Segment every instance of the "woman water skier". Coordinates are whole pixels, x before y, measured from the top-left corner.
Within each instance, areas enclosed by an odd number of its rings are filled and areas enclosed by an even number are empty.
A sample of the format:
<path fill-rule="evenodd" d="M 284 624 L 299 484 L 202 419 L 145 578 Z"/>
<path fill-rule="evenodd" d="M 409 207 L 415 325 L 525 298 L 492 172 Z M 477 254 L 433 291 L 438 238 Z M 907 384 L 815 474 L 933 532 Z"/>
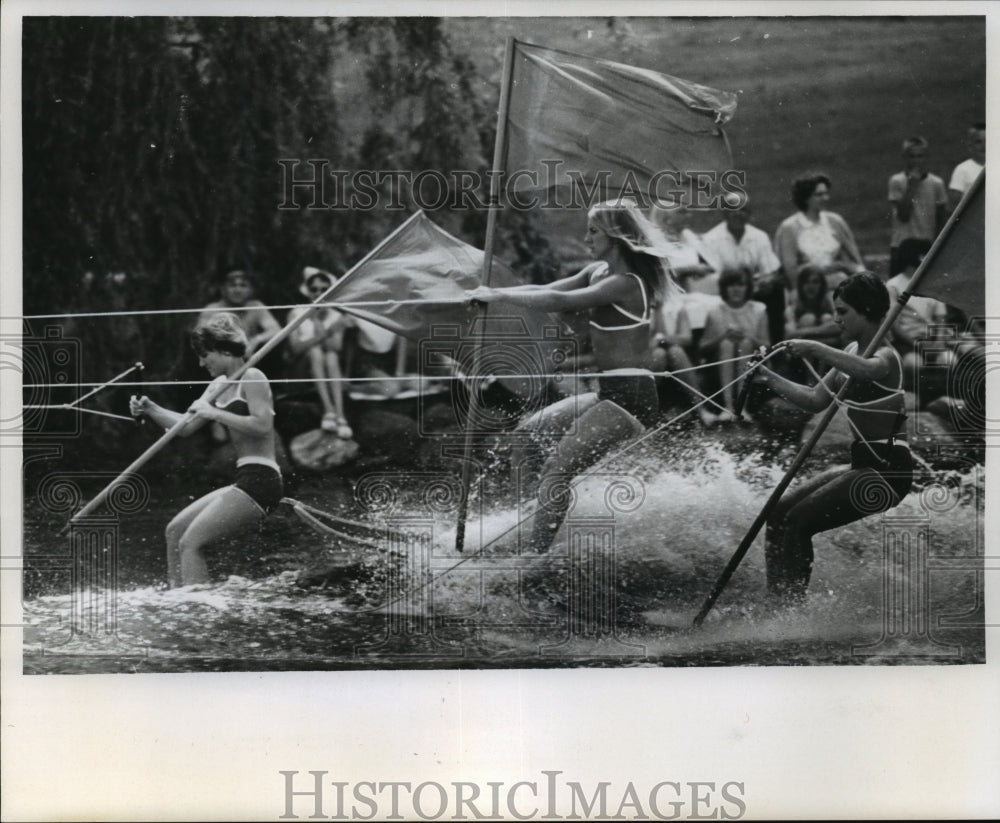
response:
<path fill-rule="evenodd" d="M 577 475 L 617 445 L 645 430 L 658 413 L 657 388 L 650 367 L 651 318 L 656 304 L 680 291 L 672 280 L 666 253 L 668 245 L 660 230 L 647 219 L 633 202 L 626 201 L 601 203 L 590 210 L 584 243 L 597 261 L 576 274 L 543 286 L 525 285 L 503 288 L 479 287 L 466 293 L 470 299 L 487 303 L 498 299 L 544 312 L 589 311 L 589 330 L 596 367 L 603 373 L 598 379 L 598 391 L 565 398 L 534 414 L 517 428 L 556 445 L 542 466 L 537 491 L 538 504 L 529 545 L 536 552 L 547 551 L 568 510 L 569 498 L 564 487 Z M 523 479 L 528 466 L 517 467 Z"/>
<path fill-rule="evenodd" d="M 237 456 L 235 483 L 209 493 L 185 508 L 171 520 L 166 529 L 168 581 L 171 587 L 209 582 L 210 576 L 201 550 L 213 541 L 236 534 L 259 523 L 283 497 L 282 477 L 275 456 L 274 412 L 270 387 L 264 373 L 250 367 L 238 382 L 230 382 L 211 403 L 204 395 L 189 406 L 193 416 L 178 433 L 186 437 L 212 420 L 229 430 Z M 191 333 L 191 343 L 199 357 L 199 362 L 214 379 L 205 393 L 216 390 L 218 380 L 225 381 L 244 365 L 248 338 L 233 313 L 217 313 Z M 144 415 L 168 430 L 184 416 L 164 408 L 144 396 L 131 399 L 130 410 L 133 416 Z"/>
<path fill-rule="evenodd" d="M 899 504 L 912 487 L 913 462 L 905 437 L 905 412 L 901 358 L 892 346 L 882 341 L 870 356 L 863 356 L 891 305 L 887 289 L 879 277 L 866 272 L 853 275 L 834 290 L 834 308 L 837 322 L 850 344 L 842 351 L 815 340 L 793 339 L 783 345 L 792 353 L 832 367 L 815 386 L 804 386 L 782 377 L 763 366 L 758 368 L 756 379 L 802 409 L 815 412 L 824 410 L 849 376 L 853 379 L 844 399 L 848 420 L 856 436 L 851 448 L 851 465 L 833 467 L 783 494 L 768 521 L 765 549 L 768 591 L 785 602 L 802 601 L 808 588 L 813 562 L 812 536 L 887 510 Z"/>

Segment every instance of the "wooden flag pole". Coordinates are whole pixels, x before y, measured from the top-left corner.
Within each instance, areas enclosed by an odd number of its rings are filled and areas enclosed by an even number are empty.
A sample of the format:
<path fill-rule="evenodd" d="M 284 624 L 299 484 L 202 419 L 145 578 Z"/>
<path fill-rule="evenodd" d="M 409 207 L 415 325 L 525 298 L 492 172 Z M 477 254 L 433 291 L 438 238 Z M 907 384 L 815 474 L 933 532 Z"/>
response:
<path fill-rule="evenodd" d="M 693 621 L 694 626 L 700 626 L 746 554 L 773 509 L 801 466 L 805 461 L 839 408 L 839 402 L 831 402 L 821 418 L 815 430 L 796 456 L 782 479 L 774 490 L 720 575 Z M 867 357 L 874 353 L 882 339 L 888 332 L 927 270 L 952 232 L 984 178 L 982 171 L 943 228 L 915 272 L 906 291 L 900 294 L 862 356 Z M 837 401 L 843 398 L 853 381 L 849 376 L 835 397 Z"/>
<path fill-rule="evenodd" d="M 260 348 L 226 381 L 219 381 L 214 390 L 211 386 L 203 397 L 210 402 L 229 383 L 239 380 L 249 369 L 253 367 L 285 340 L 290 334 L 311 316 L 316 307 L 325 302 L 332 291 L 342 282 L 376 255 L 378 251 L 418 218 L 421 212 L 417 212 L 381 241 L 342 277 L 314 300 L 311 309 L 303 313 L 290 322 Z M 179 420 L 111 482 L 94 498 L 72 517 L 59 533 L 64 533 L 78 520 L 86 516 L 104 502 L 111 490 L 126 476 L 136 471 L 175 438 L 194 415 L 188 410 Z"/>
<path fill-rule="evenodd" d="M 489 286 L 490 282 L 498 214 L 501 208 L 500 188 L 501 184 L 500 177 L 505 164 L 507 137 L 507 124 L 515 42 L 514 37 L 507 37 L 505 46 L 504 67 L 499 100 L 497 126 L 484 248 L 483 285 Z M 475 322 L 477 331 L 473 346 L 471 373 L 471 379 L 468 383 L 469 401 L 462 455 L 461 476 L 461 492 L 456 526 L 455 547 L 459 553 L 464 549 L 471 468 L 470 456 L 474 434 L 475 420 L 478 415 L 478 383 L 488 309 L 488 304 L 481 304 Z"/>

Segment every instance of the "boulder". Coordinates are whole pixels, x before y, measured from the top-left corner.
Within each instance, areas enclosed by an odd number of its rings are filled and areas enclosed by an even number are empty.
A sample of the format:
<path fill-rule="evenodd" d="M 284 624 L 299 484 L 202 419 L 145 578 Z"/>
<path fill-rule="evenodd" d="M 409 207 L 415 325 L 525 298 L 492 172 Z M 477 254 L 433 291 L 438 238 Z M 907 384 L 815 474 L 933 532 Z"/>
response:
<path fill-rule="evenodd" d="M 322 471 L 341 466 L 355 458 L 359 449 L 358 442 L 337 437 L 335 433 L 315 429 L 296 436 L 291 440 L 289 448 L 291 458 L 296 466 L 313 471 Z"/>

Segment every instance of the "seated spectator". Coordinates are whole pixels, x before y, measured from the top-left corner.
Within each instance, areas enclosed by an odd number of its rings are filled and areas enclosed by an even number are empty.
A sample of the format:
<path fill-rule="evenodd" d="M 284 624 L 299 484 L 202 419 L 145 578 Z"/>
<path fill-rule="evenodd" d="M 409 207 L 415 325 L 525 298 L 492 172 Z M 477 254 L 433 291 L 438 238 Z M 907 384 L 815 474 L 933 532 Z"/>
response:
<path fill-rule="evenodd" d="M 317 309 L 289 335 L 288 346 L 290 357 L 289 372 L 294 376 L 307 376 L 311 378 L 323 408 L 321 428 L 345 440 L 353 438 L 353 431 L 347 422 L 344 410 L 344 387 L 340 359 L 347 319 L 342 313 L 325 306 Z M 322 294 L 337 280 L 332 274 L 313 267 L 303 269 L 303 283 L 299 290 L 313 301 Z M 290 311 L 288 318 L 289 324 L 309 310 L 308 306 L 297 306 Z"/>
<path fill-rule="evenodd" d="M 669 381 L 677 380 L 685 387 L 692 400 L 697 406 L 697 412 L 702 423 L 710 426 L 717 418 L 702 401 L 704 400 L 698 385 L 692 363 L 687 351 L 693 342 L 690 325 L 686 310 L 678 301 L 665 301 L 653 312 L 652 341 L 653 346 L 650 359 L 650 369 L 654 372 L 681 372 L 671 377 L 664 378 Z"/>
<path fill-rule="evenodd" d="M 662 231 L 669 243 L 668 258 L 675 279 L 685 291 L 681 298 L 686 309 L 692 332 L 693 341 L 696 346 L 704 328 L 708 311 L 721 303 L 718 288 L 718 270 L 706 258 L 702 252 L 701 238 L 687 226 L 687 210 L 682 204 L 653 205 L 649 217 Z"/>
<path fill-rule="evenodd" d="M 353 396 L 371 398 L 390 399 L 406 387 L 407 382 L 399 378 L 405 377 L 407 365 L 407 350 L 406 341 L 395 333 L 367 320 L 355 317 L 347 317 L 347 328 L 354 330 L 347 335 L 345 347 L 345 370 L 351 381 L 351 392 Z"/>
<path fill-rule="evenodd" d="M 237 316 L 248 339 L 247 356 L 251 355 L 281 330 L 281 326 L 268 309 L 262 302 L 253 298 L 253 285 L 250 277 L 244 270 L 234 269 L 225 274 L 220 284 L 220 299 L 205 306 L 198 318 L 197 325 L 202 325 L 214 314 L 221 311 L 232 312 Z"/>
<path fill-rule="evenodd" d="M 842 330 L 834 320 L 834 308 L 827 286 L 827 281 L 822 269 L 811 264 L 804 264 L 798 272 L 795 297 L 786 310 L 784 335 L 785 339 L 812 339 L 837 348 L 841 347 Z M 781 373 L 797 381 L 810 385 L 815 384 L 815 376 L 805 367 L 803 358 L 789 358 L 780 353 L 776 367 Z M 810 359 L 815 369 L 821 371 L 822 364 L 818 360 Z"/>
<path fill-rule="evenodd" d="M 748 198 L 730 192 L 726 197 L 722 211 L 722 221 L 704 234 L 701 239 L 701 252 L 719 273 L 724 270 L 745 267 L 750 271 L 754 286 L 751 298 L 766 305 L 768 315 L 769 333 L 772 343 L 782 340 L 784 327 L 785 292 L 781 272 L 781 263 L 774 251 L 769 237 L 764 231 L 750 224 L 751 210 Z"/>
<path fill-rule="evenodd" d="M 839 214 L 826 210 L 830 195 L 831 181 L 825 174 L 814 174 L 796 179 L 792 186 L 792 199 L 798 211 L 780 224 L 775 234 L 775 250 L 782 264 L 788 293 L 796 289 L 795 279 L 801 265 L 808 263 L 821 267 L 827 279 L 827 285 L 831 291 L 850 274 L 865 270 L 864 261 L 848 224 Z"/>
<path fill-rule="evenodd" d="M 841 338 L 841 330 L 834 320 L 834 310 L 823 269 L 807 263 L 798 271 L 795 299 L 786 309 L 784 335 L 788 339 L 798 338 L 818 340 L 832 346 L 838 346 Z"/>
<path fill-rule="evenodd" d="M 713 357 L 719 361 L 719 378 L 722 385 L 725 410 L 718 417 L 719 422 L 729 422 L 735 420 L 735 398 L 738 390 L 735 384 L 735 377 L 747 368 L 747 360 L 741 363 L 733 362 L 738 358 L 750 356 L 758 347 L 769 345 L 769 340 L 766 310 L 763 304 L 748 299 L 752 289 L 750 273 L 745 269 L 728 269 L 721 274 L 719 281 L 722 304 L 711 310 L 708 315 L 699 350 L 703 357 Z"/>
<path fill-rule="evenodd" d="M 903 358 L 904 390 L 915 391 L 919 378 L 920 357 L 917 350 L 919 342 L 941 336 L 947 321 L 948 309 L 944 303 L 935 299 L 913 295 L 909 298 L 893 324 L 891 332 L 892 343 Z M 898 254 L 901 271 L 886 283 L 891 299 L 894 303 L 901 294 L 908 290 L 913 275 L 932 245 L 930 241 L 911 238 L 901 242 Z M 948 366 L 954 360 L 949 346 L 935 353 L 937 366 Z M 945 386 L 925 386 L 925 395 L 943 393 Z M 943 373 L 943 369 L 936 369 L 936 373 Z"/>

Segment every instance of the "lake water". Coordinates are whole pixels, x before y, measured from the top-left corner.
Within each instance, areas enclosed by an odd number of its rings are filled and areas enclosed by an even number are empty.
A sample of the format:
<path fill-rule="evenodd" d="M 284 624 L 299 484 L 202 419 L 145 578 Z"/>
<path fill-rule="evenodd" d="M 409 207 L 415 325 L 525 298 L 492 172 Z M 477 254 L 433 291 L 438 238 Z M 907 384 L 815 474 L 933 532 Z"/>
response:
<path fill-rule="evenodd" d="M 983 662 L 985 650 L 980 604 L 983 529 L 982 468 L 975 465 L 930 477 L 893 511 L 815 537 L 816 560 L 808 602 L 796 609 L 774 610 L 765 597 L 762 537 L 758 538 L 704 623 L 695 629 L 691 620 L 789 462 L 735 455 L 713 440 L 697 438 L 635 453 L 580 483 L 567 525 L 546 557 L 520 553 L 515 528 L 523 513 L 498 481 L 472 502 L 465 552 L 456 553 L 454 479 L 440 474 L 384 470 L 360 476 L 305 479 L 288 492 L 295 498 L 341 518 L 371 522 L 375 539 L 368 544 L 314 532 L 285 505 L 256 533 L 222 543 L 207 554 L 215 583 L 165 590 L 162 528 L 178 509 L 213 486 L 207 479 L 149 474 L 149 496 L 136 511 L 106 522 L 96 552 L 73 562 L 68 538 L 57 535 L 66 517 L 34 505 L 25 506 L 24 671 L 28 673 L 226 671 L 512 667 L 946 664 Z M 101 478 L 90 478 L 84 494 L 101 489 Z"/>

